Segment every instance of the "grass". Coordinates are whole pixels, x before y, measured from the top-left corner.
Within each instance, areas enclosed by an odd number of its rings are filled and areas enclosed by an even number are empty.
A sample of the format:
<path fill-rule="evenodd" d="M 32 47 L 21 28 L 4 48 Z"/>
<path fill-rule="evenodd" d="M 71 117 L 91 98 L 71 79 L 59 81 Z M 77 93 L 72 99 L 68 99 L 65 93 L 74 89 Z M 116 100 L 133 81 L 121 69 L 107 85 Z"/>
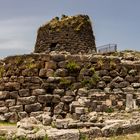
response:
<path fill-rule="evenodd" d="M 89 137 L 85 135 L 81 135 L 80 138 L 80 140 L 90 140 L 87 138 Z"/>
<path fill-rule="evenodd" d="M 71 86 L 71 81 L 64 78 L 63 77 L 60 81 L 60 83 L 59 83 L 61 87 L 65 88 L 63 89 L 69 88 L 70 84 Z"/>
<path fill-rule="evenodd" d="M 6 138 L 1 136 L 0 135 L 0 140 L 6 140 Z"/>
<path fill-rule="evenodd" d="M 16 126 L 16 123 L 4 122 L 0 122 L 0 126 Z"/>
<path fill-rule="evenodd" d="M 32 63 L 27 63 L 26 66 L 27 69 L 31 69 L 36 68 L 36 64 Z"/>
<path fill-rule="evenodd" d="M 33 69 L 37 67 L 37 66 L 34 59 L 30 58 L 27 58 L 25 62 L 25 68 L 28 69 Z"/>
<path fill-rule="evenodd" d="M 80 31 L 82 27 L 84 24 L 82 21 L 75 29 L 75 31 Z"/>
<path fill-rule="evenodd" d="M 16 65 L 20 65 L 23 61 L 21 57 L 20 56 L 16 56 L 14 61 Z"/>
<path fill-rule="evenodd" d="M 53 18 L 48 24 L 50 26 L 50 30 L 58 29 L 59 28 L 60 29 L 64 27 L 64 26 L 69 27 L 74 27 L 75 30 L 81 30 L 82 25 L 87 25 L 87 22 L 89 24 L 90 23 L 91 25 L 91 22 L 89 18 L 88 17 L 84 17 L 83 19 L 83 17 L 79 17 L 75 18 L 75 16 L 68 16 L 62 15 L 62 19 L 60 21 L 58 17 Z"/>
<path fill-rule="evenodd" d="M 2 78 L 4 71 L 4 66 L 0 66 L 0 78 Z"/>
<path fill-rule="evenodd" d="M 49 140 L 48 136 L 47 135 L 42 139 L 45 140 Z"/>
<path fill-rule="evenodd" d="M 94 72 L 96 72 L 94 67 L 92 67 L 89 69 L 92 74 L 92 75 L 96 73 Z"/>
<path fill-rule="evenodd" d="M 99 58 L 99 60 L 97 62 L 97 66 L 101 68 L 102 68 L 103 64 L 104 66 L 103 58 Z"/>
<path fill-rule="evenodd" d="M 105 111 L 106 113 L 110 113 L 114 112 L 114 109 L 112 107 L 108 107 Z"/>
<path fill-rule="evenodd" d="M 88 79 L 83 79 L 83 81 L 81 82 L 83 86 L 86 86 L 90 88 L 90 87 L 94 88 L 92 87 L 96 86 L 97 82 L 101 79 L 100 78 L 96 72 L 92 67 L 91 70 L 91 71 L 93 75 Z"/>
<path fill-rule="evenodd" d="M 78 72 L 78 71 L 80 68 L 80 66 L 74 61 L 69 61 L 67 65 L 66 64 L 66 68 L 67 68 L 69 72 L 73 73 Z"/>

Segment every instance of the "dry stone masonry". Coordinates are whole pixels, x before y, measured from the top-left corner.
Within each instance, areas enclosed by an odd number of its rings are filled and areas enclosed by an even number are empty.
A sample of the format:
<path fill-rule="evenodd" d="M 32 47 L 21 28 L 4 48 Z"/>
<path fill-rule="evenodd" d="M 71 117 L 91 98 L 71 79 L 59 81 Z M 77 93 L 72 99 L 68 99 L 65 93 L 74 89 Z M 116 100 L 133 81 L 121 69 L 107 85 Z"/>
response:
<path fill-rule="evenodd" d="M 9 140 L 17 138 L 38 139 L 57 140 L 58 138 L 61 140 L 82 140 L 87 139 L 91 140 L 97 137 L 106 136 L 104 137 L 121 134 L 132 133 L 140 130 L 140 116 L 139 112 L 140 104 L 140 60 L 131 53 L 114 53 L 110 55 L 100 55 L 96 53 L 95 41 L 92 30 L 90 21 L 88 16 L 81 15 L 77 16 L 69 17 L 64 16 L 60 21 L 57 17 L 39 29 L 34 53 L 24 55 L 10 56 L 3 59 L 0 63 L 0 121 L 17 122 L 17 128 L 12 128 L 12 131 L 8 132 L 0 129 L 0 136 L 6 136 Z"/>
<path fill-rule="evenodd" d="M 35 52 L 37 53 L 41 53 L 55 51 L 66 51 L 72 53 L 70 54 L 85 53 L 89 53 L 94 52 L 96 51 L 95 42 L 95 38 L 93 34 L 91 23 L 91 22 L 88 16 L 87 15 L 69 16 L 70 17 L 66 16 L 63 15 L 61 19 L 60 19 L 57 17 L 51 20 L 51 21 L 39 28 L 36 43 L 35 48 Z"/>
<path fill-rule="evenodd" d="M 16 122 L 21 119 L 28 116 L 36 116 L 36 115 L 44 112 L 48 112 L 52 118 L 56 118 L 63 119 L 68 117 L 68 116 L 76 120 L 80 120 L 84 122 L 92 120 L 89 116 L 90 112 L 96 111 L 97 112 L 112 112 L 115 110 L 125 110 L 126 107 L 133 108 L 133 99 L 137 100 L 136 101 L 136 107 L 140 105 L 139 94 L 140 87 L 139 78 L 139 65 L 128 65 L 121 63 L 121 60 L 117 57 L 109 57 L 97 55 L 76 55 L 54 54 L 31 54 L 27 55 L 17 56 L 8 57 L 3 60 L 3 64 L 0 68 L 1 73 L 0 90 L 0 119 L 12 122 Z"/>

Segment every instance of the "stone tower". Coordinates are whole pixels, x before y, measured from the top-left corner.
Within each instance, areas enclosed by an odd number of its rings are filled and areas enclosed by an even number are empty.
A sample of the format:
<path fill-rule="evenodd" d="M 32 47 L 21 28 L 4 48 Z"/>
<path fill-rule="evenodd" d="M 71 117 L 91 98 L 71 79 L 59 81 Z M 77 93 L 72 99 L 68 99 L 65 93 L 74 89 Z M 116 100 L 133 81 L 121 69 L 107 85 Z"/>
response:
<path fill-rule="evenodd" d="M 87 15 L 67 16 L 63 15 L 61 19 L 60 19 L 57 17 L 53 18 L 51 21 L 44 25 L 40 27 L 38 31 L 36 43 L 34 52 L 37 53 L 48 53 L 52 51 L 66 51 L 71 53 L 72 54 L 76 54 L 80 53 L 85 54 L 89 53 L 96 52 L 95 38 L 93 34 L 92 27 L 89 17 Z"/>

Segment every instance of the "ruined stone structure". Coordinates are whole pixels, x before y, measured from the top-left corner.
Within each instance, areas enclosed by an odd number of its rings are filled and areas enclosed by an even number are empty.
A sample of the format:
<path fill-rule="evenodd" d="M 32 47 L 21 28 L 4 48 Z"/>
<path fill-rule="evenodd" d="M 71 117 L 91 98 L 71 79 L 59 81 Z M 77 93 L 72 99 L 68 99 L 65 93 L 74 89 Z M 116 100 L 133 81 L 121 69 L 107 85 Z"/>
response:
<path fill-rule="evenodd" d="M 126 96 L 128 93 L 132 94 L 132 98 L 136 100 L 136 103 L 139 107 L 140 103 L 139 96 L 137 93 L 140 87 L 139 78 L 139 65 L 128 65 L 122 64 L 118 57 L 108 57 L 108 58 L 100 56 L 85 55 L 81 55 L 47 54 L 32 54 L 28 55 L 8 57 L 3 60 L 3 65 L 1 65 L 0 70 L 1 79 L 0 84 L 0 115 L 4 120 L 11 121 L 15 122 L 27 116 L 35 116 L 40 113 L 44 111 L 49 113 L 51 117 L 62 118 L 66 118 L 68 114 L 74 119 L 82 120 L 86 116 L 93 111 L 102 112 L 106 112 L 109 110 L 116 110 L 125 109 L 126 101 Z"/>
<path fill-rule="evenodd" d="M 79 15 L 77 16 L 69 16 L 71 17 L 64 16 L 59 20 L 60 19 L 56 17 L 46 24 L 39 28 L 34 52 L 39 53 L 49 52 L 54 51 L 66 51 L 72 53 L 70 54 L 87 53 L 96 52 L 95 39 L 92 29 L 91 22 L 88 16 L 86 15 Z"/>
<path fill-rule="evenodd" d="M 107 136 L 130 133 L 140 131 L 140 115 L 139 111 L 140 105 L 140 63 L 139 52 L 137 55 L 132 53 L 116 53 L 114 55 L 87 54 L 93 50 L 96 51 L 95 44 L 90 22 L 88 16 L 65 17 L 61 20 L 55 19 L 39 29 L 35 49 L 35 53 L 25 55 L 13 56 L 7 57 L 0 61 L 0 121 L 17 122 L 17 130 L 12 134 L 8 133 L 8 139 L 12 140 L 14 135 L 15 136 L 22 139 L 25 137 L 30 140 L 43 139 L 47 136 L 46 140 L 65 140 L 78 140 L 87 139 L 91 140 L 96 137 Z M 0 129 L 0 137 L 4 135 L 5 137 L 5 131 Z M 138 109 L 138 112 L 130 112 Z"/>

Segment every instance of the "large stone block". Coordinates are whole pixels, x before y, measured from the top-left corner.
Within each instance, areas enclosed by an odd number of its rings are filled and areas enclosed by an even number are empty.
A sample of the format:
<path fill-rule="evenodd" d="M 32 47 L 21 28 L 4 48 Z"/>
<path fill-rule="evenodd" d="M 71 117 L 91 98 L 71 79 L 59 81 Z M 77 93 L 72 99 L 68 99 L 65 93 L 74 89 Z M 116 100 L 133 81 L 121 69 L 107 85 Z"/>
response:
<path fill-rule="evenodd" d="M 20 83 L 24 83 L 24 76 L 19 76 L 18 79 L 19 84 Z"/>
<path fill-rule="evenodd" d="M 52 69 L 48 69 L 46 75 L 48 77 L 53 77 L 54 75 L 54 70 Z"/>
<path fill-rule="evenodd" d="M 111 77 L 115 77 L 119 75 L 119 74 L 116 70 L 112 70 L 111 72 L 110 70 L 110 75 Z"/>
<path fill-rule="evenodd" d="M 87 128 L 80 129 L 80 133 L 81 139 L 87 139 L 91 140 L 96 138 L 97 137 L 101 137 L 102 136 L 102 132 L 100 128 L 96 127 L 92 127 L 89 129 L 85 129 Z"/>
<path fill-rule="evenodd" d="M 38 119 L 41 120 L 42 120 L 42 117 L 43 111 L 35 111 L 37 112 L 32 112 L 30 113 L 30 117 L 40 118 Z"/>
<path fill-rule="evenodd" d="M 140 88 L 140 83 L 132 83 L 132 86 L 135 88 Z"/>
<path fill-rule="evenodd" d="M 28 117 L 28 116 L 27 112 L 23 111 L 24 112 L 18 112 L 18 116 L 20 120 L 24 118 Z"/>
<path fill-rule="evenodd" d="M 43 89 L 36 89 L 32 91 L 32 95 L 35 96 L 42 95 L 46 94 L 46 91 Z"/>
<path fill-rule="evenodd" d="M 15 106 L 9 107 L 9 111 L 12 112 L 22 112 L 23 110 L 23 106 L 21 105 L 17 105 Z"/>
<path fill-rule="evenodd" d="M 61 99 L 61 101 L 68 103 L 72 102 L 74 99 L 74 97 L 72 96 L 63 96 Z"/>
<path fill-rule="evenodd" d="M 40 69 L 39 74 L 40 77 L 46 77 L 47 70 L 45 68 L 41 68 L 43 69 Z"/>
<path fill-rule="evenodd" d="M 52 102 L 53 103 L 59 103 L 60 101 L 61 100 L 59 95 L 53 95 Z"/>
<path fill-rule="evenodd" d="M 62 130 L 57 129 L 53 128 L 55 129 L 50 129 L 46 130 L 46 134 L 47 134 L 49 140 L 58 140 L 56 139 L 63 140 L 79 140 L 80 136 L 79 131 L 78 129 L 60 129 Z"/>
<path fill-rule="evenodd" d="M 5 113 L 4 115 L 7 121 L 12 122 L 10 123 L 14 123 L 18 121 L 18 116 L 16 112 L 7 112 L 9 113 Z"/>
<path fill-rule="evenodd" d="M 57 53 L 51 55 L 51 59 L 56 62 L 64 61 L 65 59 L 65 55 L 63 54 L 55 54 Z"/>
<path fill-rule="evenodd" d="M 4 115 L 5 114 L 0 114 L 0 121 L 3 121 L 1 122 L 6 121 L 6 119 Z"/>
<path fill-rule="evenodd" d="M 25 111 L 29 113 L 31 112 L 35 112 L 41 110 L 42 105 L 39 103 L 34 103 L 36 104 L 25 105 Z"/>
<path fill-rule="evenodd" d="M 5 102 L 2 100 L 0 100 L 0 107 L 4 107 L 5 106 Z"/>
<path fill-rule="evenodd" d="M 97 85 L 98 88 L 100 89 L 104 89 L 106 87 L 106 83 L 103 81 L 99 81 Z"/>
<path fill-rule="evenodd" d="M 7 82 L 9 83 L 5 83 L 5 89 L 9 91 L 18 90 L 20 89 L 20 83 L 16 82 Z"/>
<path fill-rule="evenodd" d="M 130 85 L 129 82 L 125 81 L 124 82 L 120 82 L 118 86 L 120 88 L 124 88 L 129 86 Z"/>
<path fill-rule="evenodd" d="M 126 97 L 126 110 L 130 110 L 133 109 L 133 95 L 131 94 L 127 94 Z"/>
<path fill-rule="evenodd" d="M 0 107 L 0 113 L 4 113 L 8 112 L 8 108 L 6 107 Z"/>
<path fill-rule="evenodd" d="M 87 97 L 88 93 L 88 90 L 85 88 L 81 88 L 79 89 L 77 94 L 81 97 L 85 97 L 83 96 Z"/>
<path fill-rule="evenodd" d="M 19 98 L 18 97 L 18 91 L 11 91 L 9 94 L 10 98 L 15 99 Z"/>
<path fill-rule="evenodd" d="M 28 97 L 19 97 L 17 101 L 17 104 L 20 105 L 32 104 L 35 103 L 36 99 L 36 97 L 35 96 L 32 96 Z"/>
<path fill-rule="evenodd" d="M 76 107 L 75 109 L 75 113 L 78 114 L 84 114 L 85 112 L 85 111 L 84 107 Z"/>
<path fill-rule="evenodd" d="M 135 78 L 134 76 L 128 75 L 125 77 L 125 80 L 131 83 L 134 82 Z"/>
<path fill-rule="evenodd" d="M 117 134 L 117 130 L 119 126 L 119 124 L 118 123 L 115 123 L 108 125 L 102 128 L 102 134 L 105 138 L 106 137 L 112 136 Z"/>
<path fill-rule="evenodd" d="M 111 76 L 104 76 L 103 75 L 102 80 L 106 82 L 111 82 L 112 79 Z"/>
<path fill-rule="evenodd" d="M 71 119 L 55 119 L 57 120 L 53 122 L 55 127 L 59 129 L 67 129 L 68 128 L 68 124 L 71 123 L 69 122 L 73 120 Z"/>
<path fill-rule="evenodd" d="M 21 97 L 25 97 L 30 96 L 30 92 L 29 89 L 21 89 L 20 91 L 19 89 L 19 94 Z"/>
<path fill-rule="evenodd" d="M 25 82 L 27 83 L 23 83 L 22 86 L 23 89 L 28 89 L 32 90 L 36 89 L 41 88 L 41 85 L 40 84 L 36 84 L 29 82 Z"/>
<path fill-rule="evenodd" d="M 54 110 L 54 114 L 58 114 L 62 112 L 64 105 L 63 101 L 62 103 L 61 101 L 59 104 L 55 106 Z"/>
<path fill-rule="evenodd" d="M 42 121 L 43 125 L 45 125 L 46 126 L 51 124 L 52 120 L 52 118 L 46 113 L 45 112 L 42 116 Z"/>
<path fill-rule="evenodd" d="M 51 103 L 53 98 L 53 95 L 47 94 L 45 95 L 39 95 L 38 98 L 38 102 L 43 103 Z"/>
<path fill-rule="evenodd" d="M 59 83 L 61 81 L 61 77 L 57 77 L 51 76 L 52 77 L 49 76 L 47 80 L 48 83 Z"/>
<path fill-rule="evenodd" d="M 7 91 L 0 91 L 0 99 L 5 99 L 9 97 L 9 92 Z"/>
<path fill-rule="evenodd" d="M 65 93 L 64 89 L 54 89 L 53 94 L 62 95 L 60 96 L 64 95 L 64 91 Z"/>
<path fill-rule="evenodd" d="M 53 73 L 57 76 L 64 77 L 68 76 L 68 71 L 65 69 L 57 69 L 55 73 Z"/>
<path fill-rule="evenodd" d="M 8 107 L 14 106 L 16 102 L 15 99 L 8 99 L 5 101 L 5 105 Z"/>
<path fill-rule="evenodd" d="M 42 79 L 41 78 L 37 76 L 33 76 L 32 78 L 31 76 L 31 82 L 37 84 L 41 84 L 42 83 Z"/>
<path fill-rule="evenodd" d="M 46 70 L 51 69 L 56 69 L 57 67 L 57 66 L 56 62 L 52 61 L 48 61 L 50 62 L 45 62 L 45 68 Z"/>

